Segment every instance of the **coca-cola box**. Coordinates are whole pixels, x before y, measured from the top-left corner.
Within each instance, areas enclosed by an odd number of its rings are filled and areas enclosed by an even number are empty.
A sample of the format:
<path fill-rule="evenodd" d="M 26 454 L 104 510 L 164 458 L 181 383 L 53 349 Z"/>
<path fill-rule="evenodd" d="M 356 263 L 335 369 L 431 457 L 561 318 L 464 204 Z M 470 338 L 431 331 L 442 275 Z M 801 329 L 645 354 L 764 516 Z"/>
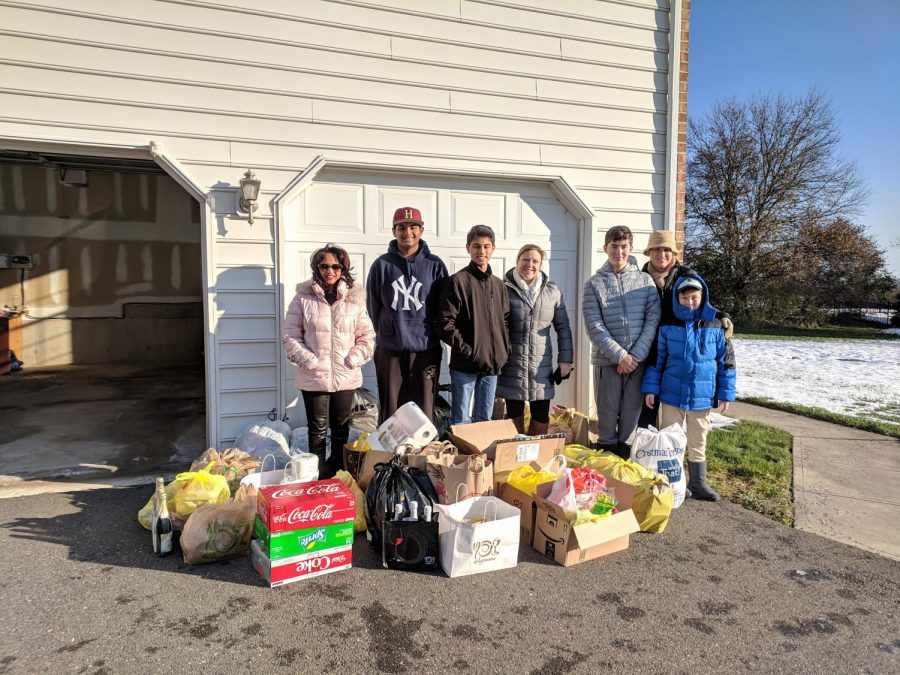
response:
<path fill-rule="evenodd" d="M 254 540 L 251 545 L 251 559 L 254 568 L 267 584 L 272 588 L 296 581 L 312 578 L 341 570 L 348 569 L 352 566 L 352 551 L 350 547 L 325 551 L 309 556 L 303 556 L 299 559 L 290 559 L 273 561 L 266 556 L 258 540 Z"/>
<path fill-rule="evenodd" d="M 257 503 L 257 513 L 268 531 L 274 533 L 344 522 L 355 519 L 355 496 L 338 478 L 304 483 L 261 487 L 258 492 Z"/>

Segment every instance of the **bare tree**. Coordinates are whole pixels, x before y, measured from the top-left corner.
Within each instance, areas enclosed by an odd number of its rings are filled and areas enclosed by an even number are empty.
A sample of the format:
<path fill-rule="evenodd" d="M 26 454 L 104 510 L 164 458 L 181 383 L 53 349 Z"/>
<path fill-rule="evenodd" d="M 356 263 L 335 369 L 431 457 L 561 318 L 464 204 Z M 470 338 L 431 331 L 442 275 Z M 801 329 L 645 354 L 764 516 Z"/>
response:
<path fill-rule="evenodd" d="M 854 163 L 838 156 L 839 128 L 829 102 L 821 92 L 813 91 L 805 96 L 757 95 L 747 101 L 729 100 L 719 102 L 707 117 L 689 122 L 686 202 L 687 236 L 690 262 L 709 277 L 722 305 L 745 317 L 751 312 L 751 299 L 769 284 L 787 276 L 794 256 L 785 254 L 797 241 L 803 224 L 813 220 L 830 221 L 855 215 L 866 200 L 866 190 Z"/>

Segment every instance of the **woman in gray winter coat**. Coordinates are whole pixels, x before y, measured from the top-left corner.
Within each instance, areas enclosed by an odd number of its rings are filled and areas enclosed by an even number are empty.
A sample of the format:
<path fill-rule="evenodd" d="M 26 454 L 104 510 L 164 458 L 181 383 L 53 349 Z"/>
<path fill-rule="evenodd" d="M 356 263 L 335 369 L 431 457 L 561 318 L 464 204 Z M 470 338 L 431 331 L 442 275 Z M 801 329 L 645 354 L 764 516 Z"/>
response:
<path fill-rule="evenodd" d="M 531 419 L 527 434 L 536 436 L 547 432 L 549 421 L 550 403 L 554 395 L 554 380 L 558 384 L 571 373 L 573 365 L 573 340 L 563 297 L 557 285 L 540 269 L 546 253 L 537 245 L 527 244 L 518 251 L 516 267 L 509 270 L 505 276 L 510 308 L 508 327 L 510 342 L 510 355 L 498 378 L 496 394 L 506 400 L 507 417 L 512 419 L 520 433 L 524 432 L 524 413 L 525 401 L 529 403 Z M 556 331 L 558 372 L 554 372 L 551 328 Z"/>

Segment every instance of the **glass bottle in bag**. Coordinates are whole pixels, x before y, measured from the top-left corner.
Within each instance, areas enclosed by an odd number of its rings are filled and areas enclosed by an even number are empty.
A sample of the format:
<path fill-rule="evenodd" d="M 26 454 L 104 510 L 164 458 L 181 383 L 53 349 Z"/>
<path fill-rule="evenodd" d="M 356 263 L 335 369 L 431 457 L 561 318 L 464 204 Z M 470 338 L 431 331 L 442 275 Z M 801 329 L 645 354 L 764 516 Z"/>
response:
<path fill-rule="evenodd" d="M 162 557 L 172 553 L 173 547 L 173 526 L 168 512 L 164 481 L 160 476 L 156 481 L 156 493 L 154 503 L 152 525 L 152 535 L 153 549 L 157 556 Z"/>

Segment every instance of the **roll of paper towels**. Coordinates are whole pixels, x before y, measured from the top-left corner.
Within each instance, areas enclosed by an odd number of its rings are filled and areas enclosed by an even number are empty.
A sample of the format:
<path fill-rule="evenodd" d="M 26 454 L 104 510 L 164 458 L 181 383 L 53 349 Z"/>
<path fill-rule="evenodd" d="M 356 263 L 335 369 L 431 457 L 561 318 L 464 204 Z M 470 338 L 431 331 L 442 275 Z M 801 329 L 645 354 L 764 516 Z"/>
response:
<path fill-rule="evenodd" d="M 408 444 L 420 449 L 437 438 L 437 430 L 416 403 L 409 402 L 396 409 L 398 410 L 377 429 L 376 436 L 378 443 L 385 449 L 392 450 L 402 444 Z"/>
<path fill-rule="evenodd" d="M 318 479 L 318 474 L 319 470 L 318 463 L 318 458 L 315 454 L 307 453 L 298 453 L 293 455 L 286 468 L 286 473 L 291 479 L 299 481 L 308 481 Z"/>

